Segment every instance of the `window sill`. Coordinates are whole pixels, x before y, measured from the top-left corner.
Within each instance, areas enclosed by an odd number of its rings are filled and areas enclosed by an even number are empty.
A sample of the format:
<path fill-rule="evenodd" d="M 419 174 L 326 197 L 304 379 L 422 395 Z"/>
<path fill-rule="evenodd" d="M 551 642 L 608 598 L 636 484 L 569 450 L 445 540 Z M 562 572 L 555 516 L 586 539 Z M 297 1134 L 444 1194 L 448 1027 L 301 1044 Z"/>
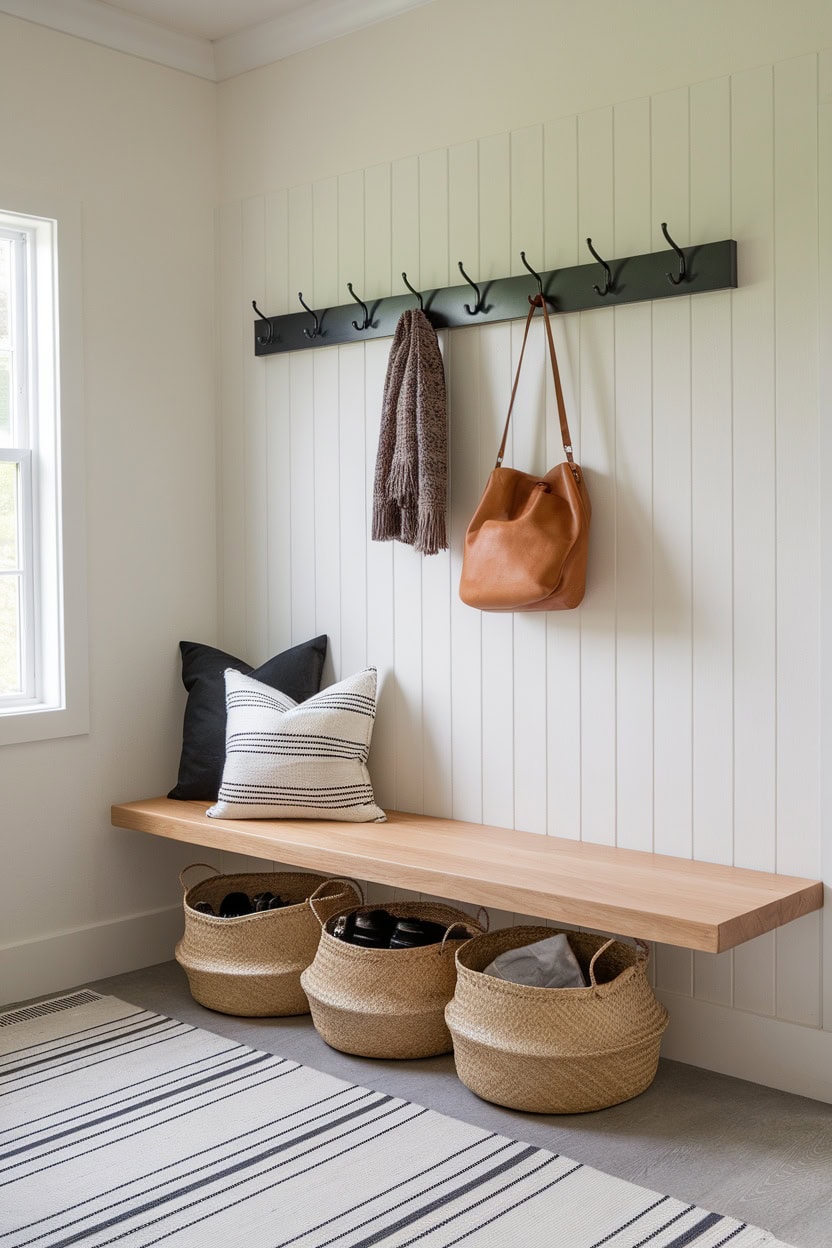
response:
<path fill-rule="evenodd" d="M 32 742 L 84 734 L 89 731 L 89 718 L 86 707 L 75 708 L 57 708 L 35 703 L 0 708 L 0 746 Z"/>

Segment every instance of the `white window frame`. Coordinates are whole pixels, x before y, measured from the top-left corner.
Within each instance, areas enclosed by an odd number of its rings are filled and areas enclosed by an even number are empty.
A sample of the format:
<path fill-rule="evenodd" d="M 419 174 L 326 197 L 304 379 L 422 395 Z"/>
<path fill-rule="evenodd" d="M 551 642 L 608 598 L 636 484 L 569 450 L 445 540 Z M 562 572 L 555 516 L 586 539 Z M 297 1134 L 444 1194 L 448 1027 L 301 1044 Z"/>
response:
<path fill-rule="evenodd" d="M 0 463 L 12 463 L 18 466 L 17 518 L 18 542 L 18 559 L 16 569 L 0 569 L 0 578 L 17 576 L 21 579 L 19 648 L 22 692 L 0 695 L 0 710 L 18 711 L 38 701 L 37 627 L 35 555 L 37 540 L 34 530 L 35 512 L 32 485 L 32 453 L 30 449 L 19 447 L 0 448 Z"/>
<path fill-rule="evenodd" d="M 84 456 L 82 410 L 81 235 L 79 207 L 59 199 L 0 189 L 0 227 L 25 237 L 27 285 L 21 296 L 26 318 L 24 341 L 29 357 L 19 363 L 24 382 L 17 447 L 0 452 L 0 460 L 19 462 L 21 560 L 25 598 L 22 611 L 21 646 L 24 691 L 18 695 L 0 695 L 0 745 L 48 739 L 89 731 L 84 502 Z"/>

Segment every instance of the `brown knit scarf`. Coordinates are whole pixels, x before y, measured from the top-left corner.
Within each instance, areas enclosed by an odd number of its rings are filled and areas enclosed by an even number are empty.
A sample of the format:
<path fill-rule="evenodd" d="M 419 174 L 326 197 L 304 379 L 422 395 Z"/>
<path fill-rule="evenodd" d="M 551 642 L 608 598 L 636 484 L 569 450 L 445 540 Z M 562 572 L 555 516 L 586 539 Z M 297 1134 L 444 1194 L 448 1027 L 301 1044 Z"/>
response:
<path fill-rule="evenodd" d="M 372 540 L 400 540 L 427 556 L 447 548 L 446 526 L 448 461 L 446 397 L 443 365 L 435 330 L 422 310 L 404 311 L 396 327 L 385 382 L 375 475 Z"/>

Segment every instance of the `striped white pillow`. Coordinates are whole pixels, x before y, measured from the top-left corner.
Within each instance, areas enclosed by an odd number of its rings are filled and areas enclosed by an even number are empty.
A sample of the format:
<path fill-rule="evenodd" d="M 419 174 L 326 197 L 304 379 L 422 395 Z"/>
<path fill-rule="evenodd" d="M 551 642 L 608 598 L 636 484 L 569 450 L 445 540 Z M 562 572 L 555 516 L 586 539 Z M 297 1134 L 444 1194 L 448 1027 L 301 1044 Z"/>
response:
<path fill-rule="evenodd" d="M 230 668 L 225 671 L 227 718 L 225 763 L 217 802 L 206 813 L 215 818 L 293 818 L 330 819 L 354 822 L 385 821 L 385 813 L 376 805 L 367 763 L 375 715 L 377 678 L 374 668 L 353 675 L 299 704 L 274 688 Z"/>

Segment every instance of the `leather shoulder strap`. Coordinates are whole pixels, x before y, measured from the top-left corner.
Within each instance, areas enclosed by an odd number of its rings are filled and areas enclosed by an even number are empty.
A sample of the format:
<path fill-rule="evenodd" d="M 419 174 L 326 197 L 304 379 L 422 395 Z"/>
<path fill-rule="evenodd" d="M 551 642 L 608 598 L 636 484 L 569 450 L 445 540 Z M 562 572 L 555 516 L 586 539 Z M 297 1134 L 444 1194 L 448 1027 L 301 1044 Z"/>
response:
<path fill-rule="evenodd" d="M 532 318 L 536 309 L 542 307 L 545 319 L 545 327 L 559 416 L 562 440 L 566 458 L 570 466 L 574 464 L 573 451 L 568 423 L 548 310 L 545 297 L 537 294 L 530 302 L 530 309 L 527 317 L 521 350 L 512 390 L 508 412 L 496 463 L 497 468 L 501 466 L 505 451 L 510 422 L 518 386 L 520 373 Z"/>

